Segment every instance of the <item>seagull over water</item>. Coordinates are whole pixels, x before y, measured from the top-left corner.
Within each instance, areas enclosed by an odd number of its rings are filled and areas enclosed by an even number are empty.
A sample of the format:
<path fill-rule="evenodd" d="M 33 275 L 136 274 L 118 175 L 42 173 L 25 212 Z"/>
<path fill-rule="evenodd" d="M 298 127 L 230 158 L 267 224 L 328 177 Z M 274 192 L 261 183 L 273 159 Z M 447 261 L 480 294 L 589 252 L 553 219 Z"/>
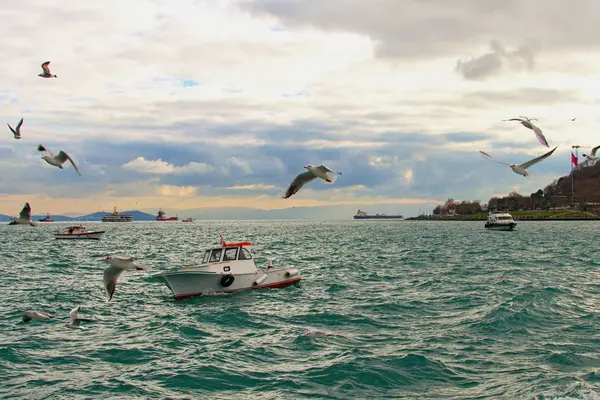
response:
<path fill-rule="evenodd" d="M 23 123 L 23 117 L 17 125 L 15 130 L 7 122 L 7 124 L 9 128 L 12 132 L 14 136 L 14 139 L 21 139 L 21 136 L 20 129 Z"/>
<path fill-rule="evenodd" d="M 527 169 L 528 168 L 537 163 L 538 163 L 551 155 L 556 150 L 558 146 L 547 153 L 543 155 L 518 165 L 507 163 L 509 162 L 498 161 L 494 160 L 487 152 L 479 151 L 483 157 L 489 160 L 510 166 L 513 171 L 518 174 L 526 177 L 529 176 Z"/>
<path fill-rule="evenodd" d="M 43 152 L 44 150 L 48 154 L 40 158 L 45 160 L 48 164 L 59 167 L 61 169 L 63 169 L 63 165 L 67 160 L 70 161 L 79 176 L 81 175 L 76 164 L 68 154 L 61 150 L 55 157 L 52 152 L 42 145 L 40 144 L 38 147 L 38 151 Z"/>
<path fill-rule="evenodd" d="M 582 156 L 587 157 L 588 160 L 596 161 L 598 160 L 598 156 L 596 156 L 596 153 L 600 146 L 595 146 L 597 147 L 594 147 L 589 155 L 583 154 L 582 155 Z"/>
<path fill-rule="evenodd" d="M 522 116 L 518 117 L 520 118 L 513 118 L 506 120 L 502 120 L 505 121 L 520 121 L 522 125 L 529 129 L 533 130 L 537 138 L 540 143 L 547 147 L 549 147 L 549 145 L 545 137 L 542 133 L 541 129 L 535 125 L 530 121 L 535 120 L 537 121 L 537 119 L 532 119 Z"/>
<path fill-rule="evenodd" d="M 333 184 L 336 180 L 338 174 L 343 175 L 340 173 L 332 170 L 324 165 L 316 166 L 309 165 L 304 166 L 308 171 L 300 174 L 296 176 L 296 177 L 290 185 L 282 198 L 286 199 L 290 197 L 299 191 L 305 184 L 309 183 L 318 178 L 323 179 L 326 183 Z"/>
<path fill-rule="evenodd" d="M 55 315 L 52 315 L 44 312 L 32 311 L 26 311 L 23 316 L 22 318 L 23 322 L 28 322 L 32 320 L 38 320 L 55 318 Z"/>
<path fill-rule="evenodd" d="M 9 225 L 18 225 L 16 224 L 24 225 L 28 224 L 32 226 L 36 226 L 36 224 L 31 221 L 31 208 L 29 204 L 27 202 L 21 211 L 19 217 L 10 222 Z"/>
<path fill-rule="evenodd" d="M 78 312 L 80 311 L 80 307 L 82 306 L 78 306 L 74 308 L 70 311 L 69 318 L 69 323 L 65 324 L 66 327 L 73 329 L 79 329 L 83 330 L 87 329 L 80 326 L 80 325 L 82 321 L 86 321 L 90 322 L 94 320 L 90 319 L 84 318 L 78 318 Z"/>
<path fill-rule="evenodd" d="M 37 75 L 40 77 L 47 78 L 57 78 L 57 76 L 50 73 L 49 67 L 50 61 L 47 61 L 42 64 L 41 63 L 41 68 L 42 68 L 44 72 Z"/>
<path fill-rule="evenodd" d="M 134 262 L 134 257 L 122 255 L 117 255 L 115 256 L 109 256 L 98 261 L 107 261 L 111 265 L 104 270 L 103 279 L 105 289 L 108 297 L 109 302 L 112 298 L 116 287 L 117 281 L 122 272 L 126 269 L 146 270 L 147 268 L 139 265 Z"/>

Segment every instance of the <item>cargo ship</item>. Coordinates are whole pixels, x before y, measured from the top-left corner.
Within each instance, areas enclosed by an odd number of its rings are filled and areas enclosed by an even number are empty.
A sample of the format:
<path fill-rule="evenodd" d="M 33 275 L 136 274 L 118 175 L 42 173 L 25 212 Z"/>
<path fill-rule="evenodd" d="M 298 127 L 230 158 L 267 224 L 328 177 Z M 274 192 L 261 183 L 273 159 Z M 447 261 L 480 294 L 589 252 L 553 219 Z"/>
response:
<path fill-rule="evenodd" d="M 177 216 L 175 217 L 167 217 L 165 212 L 161 209 L 160 209 L 156 218 L 156 221 L 177 221 L 179 220 Z"/>
<path fill-rule="evenodd" d="M 404 219 L 402 215 L 392 215 L 380 214 L 370 215 L 366 212 L 359 209 L 356 214 L 355 213 L 354 219 L 390 219 L 399 220 Z"/>
<path fill-rule="evenodd" d="M 125 214 L 119 214 L 116 207 L 114 207 L 114 209 L 113 213 L 104 215 L 102 218 L 102 222 L 132 222 L 133 217 L 131 215 Z"/>

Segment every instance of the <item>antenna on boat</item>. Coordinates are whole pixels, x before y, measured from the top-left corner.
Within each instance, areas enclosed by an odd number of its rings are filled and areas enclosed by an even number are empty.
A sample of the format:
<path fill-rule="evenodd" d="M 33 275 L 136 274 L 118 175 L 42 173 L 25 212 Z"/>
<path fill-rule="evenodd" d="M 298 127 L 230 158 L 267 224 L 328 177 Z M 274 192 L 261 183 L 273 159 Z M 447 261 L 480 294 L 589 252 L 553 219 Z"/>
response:
<path fill-rule="evenodd" d="M 220 234 L 220 243 L 223 248 L 225 244 L 222 233 L 222 231 Z"/>
<path fill-rule="evenodd" d="M 267 267 L 268 269 L 273 267 L 272 262 L 272 258 L 268 258 L 267 261 Z"/>

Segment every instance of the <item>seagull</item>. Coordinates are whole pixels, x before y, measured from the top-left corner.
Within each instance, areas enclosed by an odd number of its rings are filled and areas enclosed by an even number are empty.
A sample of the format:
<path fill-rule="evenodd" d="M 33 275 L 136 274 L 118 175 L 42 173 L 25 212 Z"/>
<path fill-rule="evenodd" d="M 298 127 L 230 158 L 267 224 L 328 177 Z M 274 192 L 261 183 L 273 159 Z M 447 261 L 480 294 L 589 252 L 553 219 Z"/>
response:
<path fill-rule="evenodd" d="M 547 147 L 549 147 L 549 145 L 540 128 L 535 125 L 530 121 L 535 120 L 537 121 L 537 119 L 532 119 L 522 116 L 518 117 L 520 118 L 513 118 L 506 120 L 502 120 L 505 121 L 520 121 L 522 125 L 529 129 L 532 129 L 540 143 Z"/>
<path fill-rule="evenodd" d="M 40 74 L 38 74 L 39 77 L 48 78 L 57 78 L 57 76 L 50 73 L 49 67 L 50 61 L 47 61 L 42 64 L 41 63 L 41 68 L 42 68 L 44 72 Z"/>
<path fill-rule="evenodd" d="M 317 178 L 321 178 L 327 183 L 331 184 L 335 182 L 338 174 L 341 175 L 343 174 L 336 172 L 325 166 L 321 165 L 316 167 L 311 165 L 305 165 L 304 167 L 309 171 L 297 175 L 293 181 L 288 188 L 284 196 L 281 197 L 285 199 L 290 197 L 296 193 L 306 184 L 313 181 Z"/>
<path fill-rule="evenodd" d="M 91 319 L 83 318 L 77 318 L 77 316 L 81 306 L 76 306 L 78 307 L 73 308 L 70 313 L 69 316 L 69 323 L 64 325 L 67 327 L 73 329 L 79 329 L 84 330 L 87 328 L 83 328 L 80 324 L 82 321 L 86 321 L 90 322 L 94 320 Z"/>
<path fill-rule="evenodd" d="M 32 311 L 26 311 L 23 316 L 22 318 L 23 322 L 28 322 L 32 320 L 36 320 L 47 319 L 55 318 L 55 316 L 44 312 Z"/>
<path fill-rule="evenodd" d="M 479 151 L 483 157 L 489 160 L 507 165 L 516 173 L 525 177 L 529 176 L 527 169 L 531 166 L 543 160 L 551 155 L 555 151 L 558 146 L 547 153 L 543 155 L 518 165 L 512 164 L 506 162 L 493 160 L 491 156 L 487 152 Z"/>
<path fill-rule="evenodd" d="M 109 263 L 111 267 L 105 268 L 103 276 L 104 285 L 108 298 L 109 302 L 112 298 L 116 287 L 117 281 L 121 273 L 126 269 L 146 270 L 148 268 L 136 264 L 133 257 L 121 255 L 117 255 L 115 256 L 109 256 L 98 261 L 105 261 Z"/>
<path fill-rule="evenodd" d="M 574 118 L 572 118 L 571 121 L 574 121 L 578 118 L 576 117 Z"/>
<path fill-rule="evenodd" d="M 21 137 L 20 128 L 23 123 L 23 118 L 22 118 L 16 127 L 16 130 L 11 127 L 7 122 L 7 124 L 9 128 L 12 132 L 14 136 L 14 139 L 21 139 Z"/>
<path fill-rule="evenodd" d="M 599 159 L 596 155 L 598 148 L 600 148 L 600 146 L 595 146 L 597 147 L 594 147 L 589 155 L 583 154 L 581 155 L 585 157 L 586 157 L 590 160 L 595 161 Z"/>
<path fill-rule="evenodd" d="M 29 204 L 30 203 L 26 203 L 24 207 L 21 211 L 19 217 L 10 222 L 9 225 L 26 224 L 28 224 L 32 226 L 36 226 L 36 224 L 31 221 L 31 208 Z"/>
<path fill-rule="evenodd" d="M 49 153 L 41 158 L 45 160 L 48 164 L 59 167 L 61 169 L 63 169 L 63 164 L 68 160 L 70 161 L 79 176 L 82 176 L 78 169 L 77 165 L 75 163 L 68 154 L 61 150 L 57 156 L 54 156 L 52 152 L 40 144 L 38 147 L 38 151 L 42 152 L 44 151 Z"/>

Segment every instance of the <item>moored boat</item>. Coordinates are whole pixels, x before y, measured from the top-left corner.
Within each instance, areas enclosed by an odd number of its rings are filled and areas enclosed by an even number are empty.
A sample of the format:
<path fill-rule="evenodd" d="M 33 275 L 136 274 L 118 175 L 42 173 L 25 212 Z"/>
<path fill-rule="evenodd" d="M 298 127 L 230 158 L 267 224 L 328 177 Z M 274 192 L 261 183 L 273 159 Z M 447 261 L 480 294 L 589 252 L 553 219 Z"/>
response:
<path fill-rule="evenodd" d="M 48 212 L 47 215 L 47 216 L 43 218 L 41 218 L 40 217 L 39 222 L 55 222 L 51 217 Z"/>
<path fill-rule="evenodd" d="M 73 226 L 69 227 L 66 233 L 55 233 L 55 239 L 71 239 L 76 240 L 87 239 L 96 240 L 100 240 L 105 231 L 89 231 L 85 229 L 86 228 L 81 225 L 77 226 Z"/>
<path fill-rule="evenodd" d="M 183 266 L 176 270 L 152 275 L 157 279 L 162 280 L 171 291 L 177 300 L 210 293 L 230 293 L 242 290 L 278 288 L 282 288 L 296 283 L 301 280 L 299 270 L 294 267 L 273 268 L 269 261 L 266 269 L 257 269 L 253 257 L 248 248 L 253 244 L 249 242 L 225 243 L 222 236 L 220 246 L 213 247 L 205 250 L 201 264 L 193 266 Z"/>
<path fill-rule="evenodd" d="M 493 210 L 489 212 L 487 221 L 484 226 L 485 228 L 495 230 L 512 230 L 516 227 L 516 223 L 513 218 L 512 215 L 507 212 Z"/>

